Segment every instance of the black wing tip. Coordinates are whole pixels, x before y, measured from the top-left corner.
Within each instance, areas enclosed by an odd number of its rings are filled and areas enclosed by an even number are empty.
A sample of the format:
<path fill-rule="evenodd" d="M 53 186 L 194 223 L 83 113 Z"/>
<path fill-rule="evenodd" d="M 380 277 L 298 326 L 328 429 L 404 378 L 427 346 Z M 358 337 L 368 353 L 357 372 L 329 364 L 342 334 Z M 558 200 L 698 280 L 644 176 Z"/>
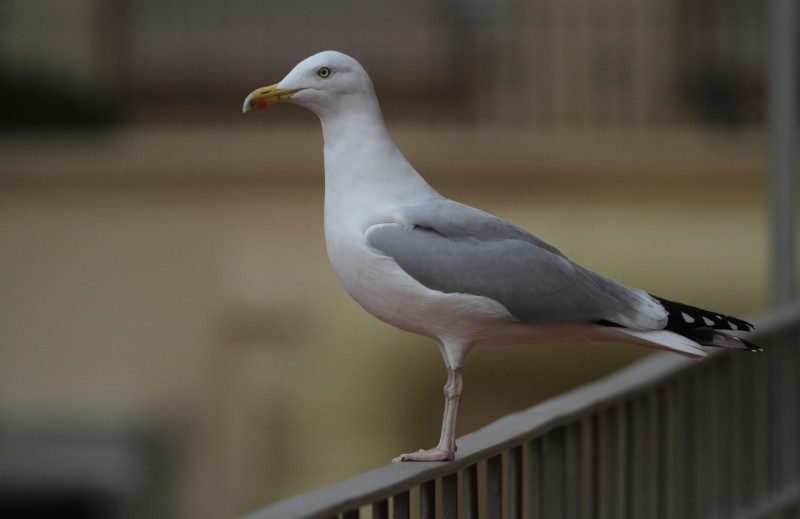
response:
<path fill-rule="evenodd" d="M 748 351 L 755 353 L 760 352 L 764 352 L 764 348 L 756 344 L 741 338 L 738 338 L 746 347 Z"/>
<path fill-rule="evenodd" d="M 668 314 L 668 322 L 664 329 L 679 332 L 687 330 L 704 328 L 718 330 L 753 332 L 755 328 L 753 324 L 739 318 L 672 301 L 650 294 L 655 299 L 664 307 Z"/>
<path fill-rule="evenodd" d="M 764 351 L 762 347 L 743 338 L 722 331 L 709 328 L 698 328 L 690 329 L 686 328 L 679 331 L 672 331 L 681 335 L 704 346 L 719 347 L 728 349 L 745 350 L 753 352 L 760 352 Z"/>

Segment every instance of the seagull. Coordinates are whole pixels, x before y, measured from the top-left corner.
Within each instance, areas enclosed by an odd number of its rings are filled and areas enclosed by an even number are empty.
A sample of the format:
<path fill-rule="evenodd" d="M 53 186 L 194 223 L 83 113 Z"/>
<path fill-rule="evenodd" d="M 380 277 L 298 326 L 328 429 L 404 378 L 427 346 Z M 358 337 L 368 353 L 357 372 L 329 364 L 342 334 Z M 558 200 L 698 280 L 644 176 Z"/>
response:
<path fill-rule="evenodd" d="M 312 110 L 320 119 L 323 133 L 325 185 L 324 225 L 327 254 L 335 272 L 348 294 L 372 315 L 401 329 L 428 337 L 438 345 L 447 369 L 443 421 L 439 443 L 433 448 L 400 455 L 392 461 L 453 461 L 456 452 L 455 427 L 463 387 L 462 367 L 468 356 L 479 348 L 502 345 L 550 343 L 568 341 L 618 341 L 662 349 L 694 358 L 704 357 L 708 346 L 759 351 L 759 346 L 724 331 L 753 331 L 753 326 L 744 320 L 660 298 L 592 272 L 568 259 L 562 252 L 532 234 L 494 215 L 446 198 L 429 185 L 396 147 L 385 125 L 370 77 L 356 59 L 336 51 L 323 51 L 300 62 L 279 83 L 254 90 L 244 99 L 243 112 L 266 108 L 284 101 Z"/>

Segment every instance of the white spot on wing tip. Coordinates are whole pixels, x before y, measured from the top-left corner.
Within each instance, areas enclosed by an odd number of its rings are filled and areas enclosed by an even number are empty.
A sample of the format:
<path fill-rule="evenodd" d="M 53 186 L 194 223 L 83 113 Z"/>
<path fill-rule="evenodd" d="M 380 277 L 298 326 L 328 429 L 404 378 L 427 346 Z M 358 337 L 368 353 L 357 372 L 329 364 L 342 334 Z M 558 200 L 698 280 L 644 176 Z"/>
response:
<path fill-rule="evenodd" d="M 728 323 L 731 329 L 734 330 L 738 330 L 738 327 L 733 323 L 729 321 L 728 322 Z"/>
<path fill-rule="evenodd" d="M 691 316 L 684 312 L 681 312 L 681 314 L 683 318 L 686 323 L 690 324 L 695 322 L 695 319 L 691 317 Z"/>
<path fill-rule="evenodd" d="M 714 324 L 715 323 L 711 320 L 705 317 L 703 317 L 703 319 L 704 323 L 708 326 L 713 326 Z"/>

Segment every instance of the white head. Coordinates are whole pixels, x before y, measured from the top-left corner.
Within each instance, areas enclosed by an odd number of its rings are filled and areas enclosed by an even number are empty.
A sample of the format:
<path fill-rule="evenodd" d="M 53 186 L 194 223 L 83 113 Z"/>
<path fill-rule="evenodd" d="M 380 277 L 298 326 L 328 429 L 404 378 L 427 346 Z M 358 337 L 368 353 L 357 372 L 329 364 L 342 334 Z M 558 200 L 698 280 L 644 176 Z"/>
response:
<path fill-rule="evenodd" d="M 257 89 L 250 93 L 244 101 L 243 112 L 265 108 L 282 101 L 287 101 L 307 108 L 320 116 L 340 111 L 368 107 L 372 109 L 378 108 L 371 80 L 361 65 L 351 57 L 336 51 L 323 51 L 304 60 L 294 67 L 290 73 L 279 83 Z"/>

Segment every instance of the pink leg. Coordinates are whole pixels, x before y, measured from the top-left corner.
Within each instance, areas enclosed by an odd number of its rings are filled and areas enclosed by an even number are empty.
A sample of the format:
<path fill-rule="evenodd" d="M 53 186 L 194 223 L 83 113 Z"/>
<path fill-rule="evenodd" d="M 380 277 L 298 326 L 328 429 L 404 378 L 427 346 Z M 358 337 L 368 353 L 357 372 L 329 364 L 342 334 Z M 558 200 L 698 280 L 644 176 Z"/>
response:
<path fill-rule="evenodd" d="M 455 441 L 455 433 L 458 408 L 463 387 L 461 368 L 448 369 L 448 379 L 444 388 L 445 404 L 441 434 L 438 445 L 431 449 L 404 454 L 394 458 L 393 462 L 414 461 L 452 461 L 455 457 L 456 448 Z"/>

